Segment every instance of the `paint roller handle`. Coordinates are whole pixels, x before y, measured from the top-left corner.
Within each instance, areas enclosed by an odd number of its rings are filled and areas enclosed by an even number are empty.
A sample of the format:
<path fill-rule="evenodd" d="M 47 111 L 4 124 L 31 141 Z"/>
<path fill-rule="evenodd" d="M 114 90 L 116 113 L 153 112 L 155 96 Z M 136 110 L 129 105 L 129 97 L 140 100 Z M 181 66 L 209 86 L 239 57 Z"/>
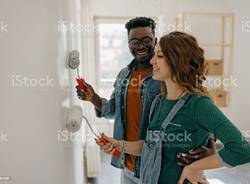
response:
<path fill-rule="evenodd" d="M 121 155 L 121 152 L 116 149 L 115 150 L 112 154 L 116 159 L 119 159 Z M 106 139 L 102 137 L 103 138 L 100 138 L 101 143 L 103 143 L 105 145 L 109 143 L 110 142 Z"/>
<path fill-rule="evenodd" d="M 81 90 L 86 91 L 86 87 L 87 89 L 86 84 L 86 83 L 84 79 L 82 77 L 80 78 L 76 78 L 76 81 Z"/>

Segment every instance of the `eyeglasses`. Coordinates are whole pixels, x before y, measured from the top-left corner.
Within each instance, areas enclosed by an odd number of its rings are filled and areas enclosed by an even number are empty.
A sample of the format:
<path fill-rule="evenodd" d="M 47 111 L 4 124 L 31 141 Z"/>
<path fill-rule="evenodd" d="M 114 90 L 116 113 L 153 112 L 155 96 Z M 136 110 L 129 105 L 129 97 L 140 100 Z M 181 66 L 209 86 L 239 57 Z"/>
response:
<path fill-rule="evenodd" d="M 148 36 L 140 39 L 135 38 L 130 40 L 129 41 L 129 45 L 133 47 L 138 47 L 141 43 L 145 46 L 147 46 L 151 44 L 152 44 L 153 40 L 153 38 Z"/>

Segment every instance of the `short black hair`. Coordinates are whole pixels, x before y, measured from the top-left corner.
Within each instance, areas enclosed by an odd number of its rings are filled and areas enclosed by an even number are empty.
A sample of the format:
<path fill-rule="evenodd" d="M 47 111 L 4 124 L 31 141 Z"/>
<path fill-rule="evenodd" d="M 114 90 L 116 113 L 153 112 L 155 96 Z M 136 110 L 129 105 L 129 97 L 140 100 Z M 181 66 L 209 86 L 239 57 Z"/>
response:
<path fill-rule="evenodd" d="M 151 28 L 154 35 L 155 35 L 155 30 L 156 24 L 154 20 L 150 18 L 146 17 L 138 17 L 134 18 L 130 20 L 125 24 L 125 28 L 127 29 L 129 35 L 130 30 L 134 28 L 141 27 L 149 27 Z"/>

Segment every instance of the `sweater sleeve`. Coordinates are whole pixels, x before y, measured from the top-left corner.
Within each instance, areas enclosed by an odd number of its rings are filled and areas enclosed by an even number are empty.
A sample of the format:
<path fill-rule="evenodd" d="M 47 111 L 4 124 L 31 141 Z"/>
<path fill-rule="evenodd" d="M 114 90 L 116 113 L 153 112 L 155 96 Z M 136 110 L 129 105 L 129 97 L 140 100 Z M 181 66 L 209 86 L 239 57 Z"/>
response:
<path fill-rule="evenodd" d="M 237 127 L 226 117 L 212 101 L 212 100 L 206 97 L 202 97 L 195 103 L 195 118 L 198 124 L 209 132 L 214 134 L 214 136 L 222 142 L 224 147 L 216 153 L 220 161 L 226 166 L 232 167 L 250 162 L 250 144 Z"/>

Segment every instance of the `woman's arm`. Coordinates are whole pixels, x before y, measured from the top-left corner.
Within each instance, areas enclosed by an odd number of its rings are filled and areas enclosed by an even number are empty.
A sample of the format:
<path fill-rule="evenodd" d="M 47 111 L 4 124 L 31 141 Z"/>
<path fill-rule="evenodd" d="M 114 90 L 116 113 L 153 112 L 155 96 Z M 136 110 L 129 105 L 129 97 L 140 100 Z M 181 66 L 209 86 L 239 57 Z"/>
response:
<path fill-rule="evenodd" d="M 212 155 L 207 157 L 200 160 L 196 161 L 189 165 L 190 170 L 191 169 L 198 170 L 205 170 L 219 168 L 224 166 L 220 160 L 218 158 L 216 154 L 214 154 Z"/>
<path fill-rule="evenodd" d="M 250 162 L 250 145 L 237 127 L 235 127 L 231 121 L 223 114 L 211 100 L 202 98 L 199 102 L 197 102 L 195 110 L 196 114 L 195 116 L 197 121 L 200 126 L 207 130 L 215 135 L 215 137 L 221 141 L 224 147 L 218 151 L 214 154 L 206 158 L 196 161 L 189 165 L 184 168 L 178 184 L 182 184 L 186 178 L 187 179 L 192 182 L 192 181 L 196 182 L 196 177 L 195 173 L 202 170 L 211 169 L 227 166 L 231 167 L 243 164 Z"/>
<path fill-rule="evenodd" d="M 196 161 L 191 164 L 186 166 L 183 170 L 180 178 L 178 182 L 178 184 L 183 184 L 187 178 L 191 183 L 198 183 L 199 180 L 199 183 L 205 183 L 207 184 L 207 182 L 204 178 L 202 172 L 207 169 L 212 169 L 222 167 L 223 165 L 218 159 L 218 158 L 215 154 L 212 155 L 207 157 L 200 160 Z"/>
<path fill-rule="evenodd" d="M 143 149 L 144 141 L 142 140 L 138 140 L 140 141 L 131 142 L 125 141 L 121 141 L 124 143 L 122 143 L 124 148 L 123 151 L 125 153 L 137 156 L 140 156 L 142 152 L 142 147 Z"/>
<path fill-rule="evenodd" d="M 250 145 L 249 143 L 239 129 L 229 120 L 211 100 L 206 98 L 204 98 L 196 103 L 196 107 L 195 109 L 196 115 L 195 115 L 197 123 L 202 127 L 211 133 L 223 144 L 223 148 L 217 151 L 217 154 L 213 156 L 217 156 L 217 160 L 224 166 L 232 167 L 250 162 Z"/>
<path fill-rule="evenodd" d="M 121 140 L 116 140 L 112 138 L 105 136 L 107 135 L 102 134 L 102 137 L 98 139 L 96 139 L 96 143 L 100 146 L 103 151 L 108 154 L 112 154 L 115 150 L 116 149 L 121 152 L 137 156 L 140 156 L 141 154 L 144 142 L 143 140 L 140 140 L 132 142 Z M 102 138 L 106 139 L 109 143 L 104 145 L 101 140 Z"/>

